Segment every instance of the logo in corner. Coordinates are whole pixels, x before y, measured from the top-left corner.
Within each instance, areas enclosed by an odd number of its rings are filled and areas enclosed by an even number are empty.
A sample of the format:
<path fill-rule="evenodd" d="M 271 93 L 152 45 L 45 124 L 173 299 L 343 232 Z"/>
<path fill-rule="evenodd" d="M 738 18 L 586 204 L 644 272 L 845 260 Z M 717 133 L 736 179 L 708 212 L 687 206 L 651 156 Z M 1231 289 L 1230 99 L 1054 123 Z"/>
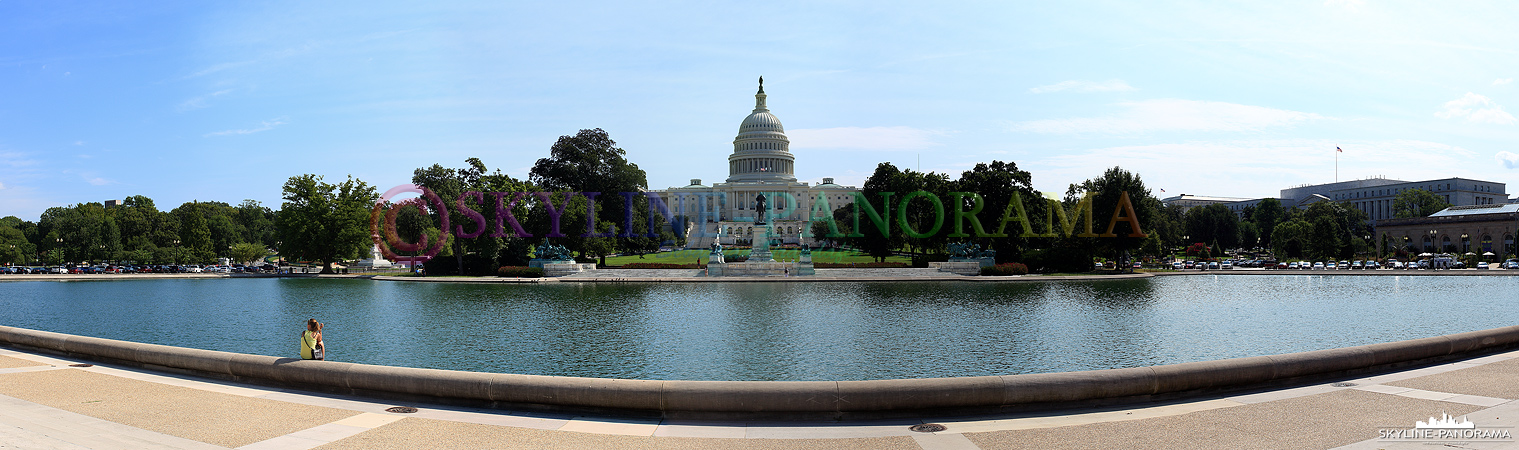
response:
<path fill-rule="evenodd" d="M 441 252 L 449 237 L 449 213 L 443 201 L 430 189 L 412 184 L 405 184 L 387 190 L 376 202 L 371 211 L 370 223 L 372 240 L 386 258 L 393 261 L 416 263 L 428 261 Z M 417 243 L 406 243 L 399 235 L 397 229 L 397 214 L 400 209 L 408 206 L 416 208 L 424 214 L 430 209 L 440 217 L 441 223 L 440 233 L 436 241 L 429 247 L 429 235 L 422 233 Z M 389 199 L 404 193 L 416 193 L 422 196 L 393 203 Z M 399 256 L 396 251 L 412 253 L 421 251 L 421 255 L 411 256 Z M 380 219 L 384 215 L 383 227 Z"/>

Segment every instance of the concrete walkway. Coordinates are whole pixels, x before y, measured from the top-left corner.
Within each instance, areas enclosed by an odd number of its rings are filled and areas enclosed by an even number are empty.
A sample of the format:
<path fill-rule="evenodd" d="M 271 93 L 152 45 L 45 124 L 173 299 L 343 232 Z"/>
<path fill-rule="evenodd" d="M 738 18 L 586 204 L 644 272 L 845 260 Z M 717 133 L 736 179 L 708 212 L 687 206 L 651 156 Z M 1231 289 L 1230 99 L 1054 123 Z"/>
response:
<path fill-rule="evenodd" d="M 1449 414 L 1472 422 L 1479 431 L 1515 433 L 1519 413 L 1519 351 L 1395 373 L 1290 389 L 1112 409 L 1017 415 L 835 423 L 758 422 L 726 423 L 604 418 L 470 409 L 388 402 L 245 385 L 122 368 L 62 358 L 0 347 L 0 449 L 137 449 L 148 448 L 185 449 L 561 448 L 568 449 L 622 448 L 1017 449 L 1142 449 L 1199 448 L 1274 449 L 1517 448 L 1515 440 L 1452 439 L 1401 442 L 1381 439 L 1385 434 L 1413 429 L 1416 423 Z M 936 433 L 912 432 L 909 427 L 924 423 L 942 424 L 947 429 Z M 387 412 L 398 405 L 420 408 L 414 413 Z"/>

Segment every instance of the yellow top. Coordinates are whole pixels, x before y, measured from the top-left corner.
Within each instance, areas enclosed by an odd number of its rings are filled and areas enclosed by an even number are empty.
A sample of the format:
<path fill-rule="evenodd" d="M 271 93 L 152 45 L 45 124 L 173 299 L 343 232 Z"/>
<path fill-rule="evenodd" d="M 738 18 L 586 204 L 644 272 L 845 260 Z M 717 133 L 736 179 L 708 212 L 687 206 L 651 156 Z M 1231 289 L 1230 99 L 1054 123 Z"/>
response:
<path fill-rule="evenodd" d="M 301 339 L 300 348 L 301 358 L 306 359 L 314 359 L 313 350 L 316 343 L 316 338 L 313 332 L 307 330 L 303 332 Z"/>

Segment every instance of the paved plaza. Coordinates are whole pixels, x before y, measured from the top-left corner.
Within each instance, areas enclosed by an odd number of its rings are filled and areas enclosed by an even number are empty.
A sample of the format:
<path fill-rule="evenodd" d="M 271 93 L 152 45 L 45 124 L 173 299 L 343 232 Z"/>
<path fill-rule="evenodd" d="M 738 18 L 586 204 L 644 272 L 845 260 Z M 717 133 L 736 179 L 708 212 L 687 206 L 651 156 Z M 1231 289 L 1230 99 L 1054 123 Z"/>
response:
<path fill-rule="evenodd" d="M 1345 381 L 1346 385 L 1321 384 L 1279 390 L 1110 409 L 1015 415 L 834 423 L 665 421 L 527 413 L 397 403 L 238 384 L 111 366 L 0 347 L 0 449 L 417 449 L 539 448 L 544 449 L 651 448 L 828 449 L 1163 449 L 1188 448 L 1275 449 L 1348 448 L 1352 449 L 1517 448 L 1515 441 L 1456 440 L 1432 442 L 1380 441 L 1382 430 L 1406 430 L 1445 413 L 1472 422 L 1478 429 L 1514 432 L 1519 413 L 1519 351 Z M 913 432 L 908 428 L 919 423 L 943 424 L 947 429 L 936 433 Z M 416 413 L 386 412 L 397 405 L 417 407 Z"/>

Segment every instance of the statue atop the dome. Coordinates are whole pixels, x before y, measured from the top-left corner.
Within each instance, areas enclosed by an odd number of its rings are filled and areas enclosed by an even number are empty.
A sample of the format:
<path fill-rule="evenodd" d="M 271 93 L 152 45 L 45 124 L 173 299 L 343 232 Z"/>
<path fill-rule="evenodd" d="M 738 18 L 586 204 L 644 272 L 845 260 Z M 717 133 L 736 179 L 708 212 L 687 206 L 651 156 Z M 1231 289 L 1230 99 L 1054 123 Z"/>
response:
<path fill-rule="evenodd" d="M 763 76 L 759 76 L 759 92 L 763 94 Z"/>

